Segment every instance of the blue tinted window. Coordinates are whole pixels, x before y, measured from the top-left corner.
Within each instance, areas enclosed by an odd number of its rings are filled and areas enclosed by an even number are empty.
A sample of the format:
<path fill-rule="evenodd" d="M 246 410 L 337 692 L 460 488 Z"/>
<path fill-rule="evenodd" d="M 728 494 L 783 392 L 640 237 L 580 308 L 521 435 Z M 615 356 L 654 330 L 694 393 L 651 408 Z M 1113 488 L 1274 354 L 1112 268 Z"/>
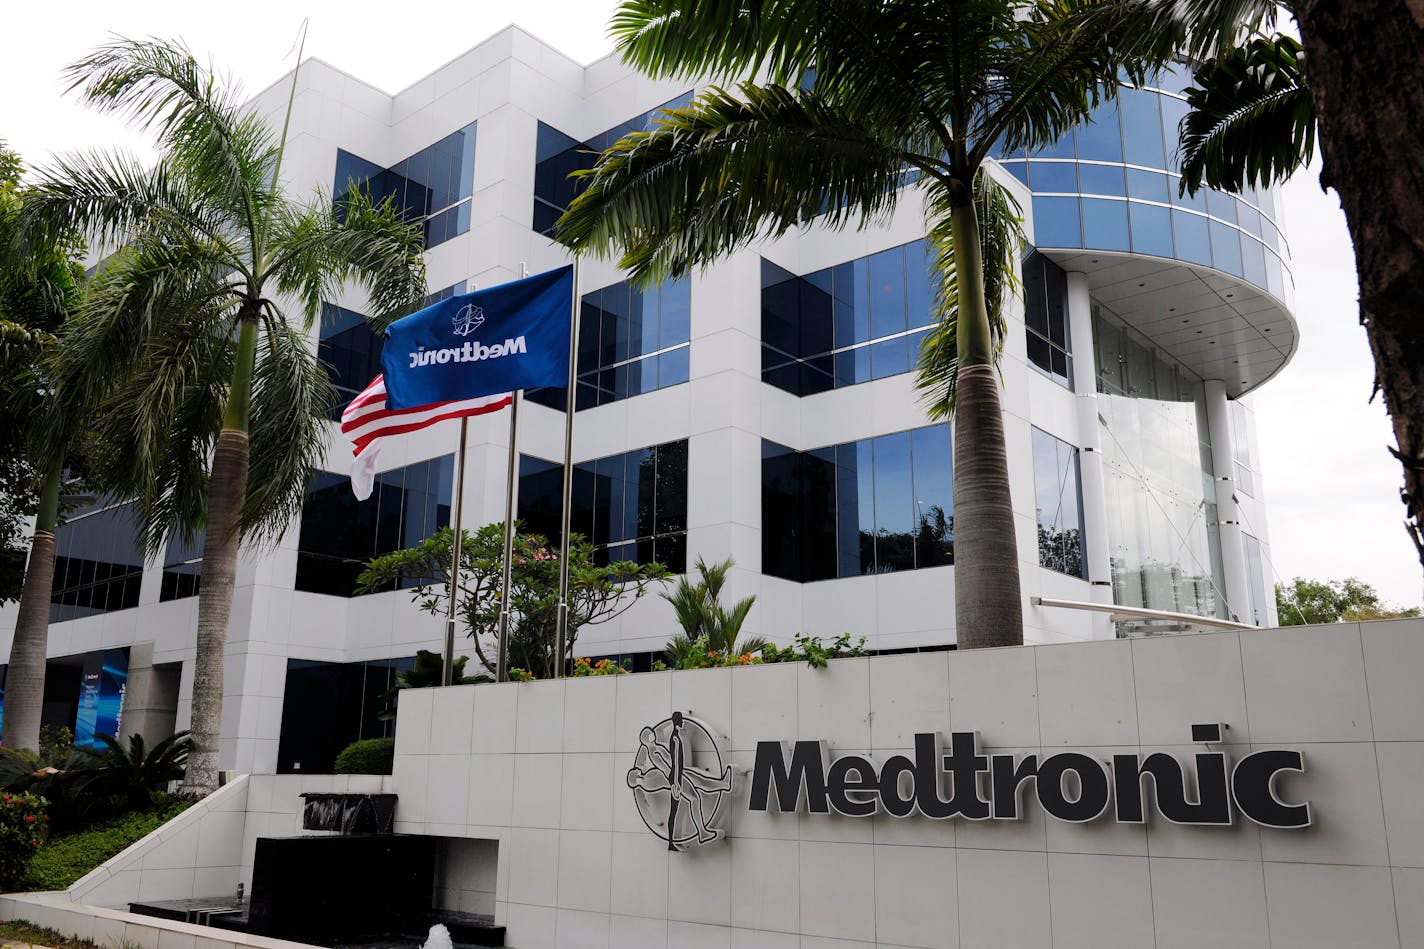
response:
<path fill-rule="evenodd" d="M 54 572 L 50 596 L 50 623 L 138 606 L 139 588 L 145 560 L 141 542 L 134 527 L 135 504 L 131 502 L 71 517 L 55 530 Z M 196 590 L 196 578 L 186 584 Z"/>
<path fill-rule="evenodd" d="M 1080 164 L 1078 170 L 1080 189 L 1083 194 L 1125 195 L 1124 168 L 1116 165 L 1102 165 Z"/>
<path fill-rule="evenodd" d="M 1260 242 L 1245 237 L 1241 238 L 1243 274 L 1247 280 L 1259 287 L 1265 288 L 1267 284 L 1266 266 L 1265 262 L 1266 251 Z"/>
<path fill-rule="evenodd" d="M 1036 428 L 1033 432 L 1033 451 L 1036 513 L 1038 522 L 1039 554 L 1041 566 L 1077 577 L 1086 578 L 1083 529 L 1080 506 L 1078 459 L 1076 448 Z"/>
<path fill-rule="evenodd" d="M 1163 127 L 1167 144 L 1168 164 L 1165 166 L 1174 171 L 1180 169 L 1180 153 L 1181 123 L 1190 110 L 1185 101 L 1169 96 L 1162 96 L 1160 99 L 1163 116 Z"/>
<path fill-rule="evenodd" d="M 1020 160 L 1004 161 L 1004 167 L 1024 184 L 1028 185 L 1028 175 L 1026 162 Z"/>
<path fill-rule="evenodd" d="M 888 572 L 914 568 L 914 535 L 915 511 L 911 459 L 911 436 L 909 431 L 873 438 L 876 523 L 876 572 Z"/>
<path fill-rule="evenodd" d="M 1077 157 L 1081 160 L 1122 161 L 1122 139 L 1119 125 L 1117 105 L 1115 101 L 1101 103 L 1094 111 L 1090 122 L 1079 126 L 1076 131 L 1077 141 Z"/>
<path fill-rule="evenodd" d="M 382 341 L 368 326 L 363 314 L 323 302 L 318 356 L 336 390 L 337 398 L 331 410 L 331 418 L 339 420 L 343 409 L 381 372 L 380 359 Z"/>
<path fill-rule="evenodd" d="M 1127 182 L 1127 192 L 1130 197 L 1165 203 L 1169 202 L 1169 179 L 1165 174 L 1130 168 L 1126 170 Z M 1171 183 L 1170 187 L 1175 187 L 1175 183 Z"/>
<path fill-rule="evenodd" d="M 763 381 L 801 396 L 909 371 L 917 357 L 916 342 L 904 334 L 932 322 L 932 255 L 923 239 L 799 277 L 764 260 L 762 264 L 762 297 Z M 880 340 L 867 349 L 870 339 Z"/>
<path fill-rule="evenodd" d="M 1172 177 L 1170 187 L 1171 202 L 1176 206 L 1204 212 L 1206 211 L 1206 195 L 1204 189 L 1200 189 L 1193 195 L 1182 192 L 1180 188 L 1180 179 Z"/>
<path fill-rule="evenodd" d="M 906 372 L 910 369 L 908 339 L 903 335 L 872 344 L 870 348 L 870 361 L 872 378 L 878 379 Z"/>
<path fill-rule="evenodd" d="M 1210 188 L 1205 189 L 1207 209 L 1210 214 L 1233 223 L 1237 222 L 1236 208 L 1238 203 L 1233 196 Z"/>
<path fill-rule="evenodd" d="M 635 290 L 626 280 L 581 296 L 577 367 L 579 380 L 576 412 L 688 381 L 688 348 L 690 336 L 690 290 L 687 280 L 671 281 L 646 291 Z M 565 407 L 564 387 L 550 387 L 527 391 L 528 399 L 560 411 Z"/>
<path fill-rule="evenodd" d="M 1206 218 L 1181 211 L 1172 210 L 1173 231 L 1177 258 L 1206 265 L 1211 265 L 1211 251 Z"/>
<path fill-rule="evenodd" d="M 1123 89 L 1119 97 L 1119 108 L 1122 120 L 1124 147 L 1124 158 L 1127 163 L 1159 168 L 1165 167 L 1164 158 L 1161 117 L 1158 94 L 1147 90 Z"/>
<path fill-rule="evenodd" d="M 1273 254 L 1267 253 L 1266 257 L 1267 279 L 1267 289 L 1278 298 L 1284 299 L 1285 291 L 1285 280 L 1283 267 L 1280 259 Z"/>
<path fill-rule="evenodd" d="M 313 471 L 302 512 L 299 532 L 295 589 L 345 597 L 355 595 L 356 579 L 370 558 L 414 545 L 450 523 L 450 490 L 453 482 L 453 456 L 446 456 L 377 474 L 372 495 L 365 501 L 357 501 L 351 491 L 349 477 L 321 471 Z M 401 586 L 415 586 L 421 578 L 411 578 Z"/>
<path fill-rule="evenodd" d="M 907 330 L 905 255 L 903 247 L 896 247 L 869 256 L 867 263 L 870 302 L 871 338 L 877 338 Z"/>
<path fill-rule="evenodd" d="M 1091 198 L 1083 198 L 1082 203 L 1084 245 L 1093 248 L 1125 251 L 1129 249 L 1129 238 L 1126 202 Z"/>
<path fill-rule="evenodd" d="M 1129 208 L 1132 236 L 1132 250 L 1137 253 L 1168 257 L 1173 257 L 1173 246 L 1171 212 L 1167 208 L 1131 202 Z"/>
<path fill-rule="evenodd" d="M 945 424 L 799 453 L 770 442 L 763 442 L 763 571 L 768 574 L 802 582 L 943 565 L 953 562 L 952 518 L 953 514 L 950 430 Z"/>
<path fill-rule="evenodd" d="M 1261 216 L 1257 210 L 1239 199 L 1236 204 L 1237 214 L 1237 220 L 1243 230 L 1258 237 L 1262 236 L 1262 221 Z"/>
<path fill-rule="evenodd" d="M 537 126 L 535 166 L 534 199 L 532 226 L 538 233 L 550 234 L 557 219 L 581 190 L 584 184 L 570 176 L 573 172 L 593 168 L 601 153 L 626 134 L 651 129 L 662 110 L 683 107 L 691 101 L 693 93 L 689 91 L 649 111 L 593 136 L 582 142 L 541 122 Z"/>
<path fill-rule="evenodd" d="M 1071 389 L 1071 353 L 1068 321 L 1066 275 L 1062 269 L 1042 254 L 1034 252 L 1023 261 L 1022 278 L 1025 302 L 1026 343 L 1030 361 L 1065 387 Z"/>
<path fill-rule="evenodd" d="M 1074 144 L 1074 132 L 1070 129 L 1058 138 L 1055 142 L 1040 150 L 1031 153 L 1030 157 L 1059 158 L 1071 159 L 1075 157 Z"/>
<path fill-rule="evenodd" d="M 1032 202 L 1034 221 L 1035 245 L 1042 247 L 1082 247 L 1078 199 L 1062 197 L 1043 197 L 1035 195 Z"/>
<path fill-rule="evenodd" d="M 1237 275 L 1242 275 L 1242 265 L 1241 242 L 1239 231 L 1235 228 L 1213 220 L 1210 224 L 1210 234 L 1213 256 L 1213 263 L 1216 268 Z"/>
<path fill-rule="evenodd" d="M 1076 164 L 1067 162 L 1029 162 L 1029 171 L 1031 187 L 1036 192 L 1062 192 L 1073 193 L 1078 191 L 1077 170 Z"/>
<path fill-rule="evenodd" d="M 686 440 L 626 452 L 575 465 L 571 528 L 595 544 L 594 559 L 599 566 L 624 559 L 648 564 L 656 561 L 675 573 L 685 571 L 687 474 Z M 560 542 L 561 527 L 562 466 L 529 456 L 521 456 L 517 514 L 528 532 L 543 535 L 551 544 Z"/>

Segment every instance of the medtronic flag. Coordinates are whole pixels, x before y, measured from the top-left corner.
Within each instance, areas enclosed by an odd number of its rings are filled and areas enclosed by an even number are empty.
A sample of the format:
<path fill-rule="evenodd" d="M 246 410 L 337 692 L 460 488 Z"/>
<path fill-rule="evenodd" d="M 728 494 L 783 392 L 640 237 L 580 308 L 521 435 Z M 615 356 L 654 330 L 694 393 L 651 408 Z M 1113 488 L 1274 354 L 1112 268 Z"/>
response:
<path fill-rule="evenodd" d="M 393 410 L 473 398 L 527 388 L 567 385 L 569 339 L 572 309 L 572 265 L 481 291 L 452 297 L 393 323 L 386 331 L 382 362 L 387 408 Z"/>

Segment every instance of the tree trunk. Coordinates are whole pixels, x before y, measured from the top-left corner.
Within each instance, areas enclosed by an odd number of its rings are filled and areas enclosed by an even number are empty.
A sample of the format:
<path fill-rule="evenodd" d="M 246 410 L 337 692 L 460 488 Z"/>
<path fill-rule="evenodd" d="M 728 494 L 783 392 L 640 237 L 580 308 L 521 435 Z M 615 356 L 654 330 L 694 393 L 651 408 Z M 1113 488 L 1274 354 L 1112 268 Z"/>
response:
<path fill-rule="evenodd" d="M 256 321 L 247 319 L 242 322 L 229 402 L 214 454 L 209 489 L 199 601 L 190 730 L 192 741 L 182 792 L 205 795 L 217 789 L 227 631 L 233 600 L 241 534 L 239 522 L 245 496 L 249 456 L 248 426 L 253 362 L 255 357 Z"/>
<path fill-rule="evenodd" d="M 953 201 L 951 218 L 959 302 L 957 336 L 959 361 L 954 412 L 953 486 L 954 516 L 953 521 L 957 644 L 962 649 L 1023 644 L 1022 605 L 1014 519 L 1010 491 L 998 378 L 984 292 L 982 250 L 971 189 L 965 186 Z"/>
<path fill-rule="evenodd" d="M 1376 380 L 1393 424 L 1404 475 L 1402 495 L 1407 511 L 1406 527 L 1424 565 L 1424 0 L 1366 0 L 1344 3 L 1329 0 L 1298 0 L 1294 6 L 1306 54 L 1306 73 L 1316 103 L 1324 168 L 1322 186 L 1337 188 L 1352 236 L 1360 289 L 1361 315 L 1376 362 Z"/>
<path fill-rule="evenodd" d="M 55 530 L 58 517 L 58 498 L 62 473 L 57 463 L 47 471 L 41 489 L 40 503 L 14 631 L 6 678 L 2 741 L 4 748 L 38 750 L 46 669 L 47 643 L 54 570 Z"/>

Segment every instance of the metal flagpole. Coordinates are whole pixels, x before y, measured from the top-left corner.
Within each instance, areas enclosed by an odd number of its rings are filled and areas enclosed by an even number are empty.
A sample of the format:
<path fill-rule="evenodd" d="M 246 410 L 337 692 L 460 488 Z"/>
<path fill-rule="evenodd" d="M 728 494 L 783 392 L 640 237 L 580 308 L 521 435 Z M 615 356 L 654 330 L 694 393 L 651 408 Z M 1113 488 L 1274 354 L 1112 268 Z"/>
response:
<path fill-rule="evenodd" d="M 462 552 L 462 522 L 463 488 L 468 425 L 468 417 L 461 417 L 459 445 L 455 469 L 455 487 L 453 521 L 452 563 L 449 574 L 450 586 L 449 605 L 443 659 L 442 686 L 453 685 L 453 664 L 459 581 Z"/>
<path fill-rule="evenodd" d="M 512 392 L 507 465 L 506 506 L 503 540 L 503 552 L 499 625 L 497 646 L 496 682 L 508 681 L 507 644 L 511 619 L 510 594 L 512 583 L 512 566 L 514 539 L 514 519 L 517 503 L 517 475 L 518 459 L 517 446 L 518 418 L 521 390 Z M 520 279 L 529 276 L 526 263 L 520 262 Z"/>
<path fill-rule="evenodd" d="M 579 257 L 575 256 L 573 266 L 571 317 L 566 413 L 559 567 L 559 596 L 556 629 L 555 678 L 563 677 L 570 610 L 568 601 L 572 487 L 574 470 L 572 456 L 574 421 L 576 410 L 577 362 L 580 307 L 579 291 L 580 263 Z"/>
<path fill-rule="evenodd" d="M 510 594 L 512 583 L 512 565 L 514 545 L 514 522 L 517 500 L 517 478 L 518 456 L 517 447 L 518 415 L 522 389 L 512 393 L 507 469 L 506 498 L 499 635 L 497 649 L 496 682 L 504 682 L 508 679 L 507 658 L 507 646 L 511 619 Z"/>

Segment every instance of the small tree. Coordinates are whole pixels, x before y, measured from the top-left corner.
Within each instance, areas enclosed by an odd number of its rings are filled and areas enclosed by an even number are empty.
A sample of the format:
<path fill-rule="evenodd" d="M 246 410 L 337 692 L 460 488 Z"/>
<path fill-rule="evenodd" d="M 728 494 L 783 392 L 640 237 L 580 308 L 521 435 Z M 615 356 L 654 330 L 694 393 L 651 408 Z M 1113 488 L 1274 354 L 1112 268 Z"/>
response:
<path fill-rule="evenodd" d="M 554 641 L 558 602 L 559 562 L 557 552 L 542 535 L 516 533 L 510 594 L 511 614 L 507 659 L 509 669 L 522 669 L 541 679 L 555 676 Z M 563 664 L 571 658 L 579 630 L 585 625 L 603 623 L 621 614 L 656 584 L 666 583 L 667 571 L 662 565 L 625 562 L 595 565 L 593 545 L 576 533 L 570 543 L 569 594 L 570 617 Z M 503 563 L 503 524 L 494 523 L 463 534 L 457 610 L 472 640 L 478 661 L 492 677 L 496 671 Z M 378 592 L 415 579 L 411 599 L 432 615 L 444 615 L 448 605 L 453 529 L 443 528 L 417 546 L 372 559 L 358 579 L 358 593 Z"/>
<path fill-rule="evenodd" d="M 1420 608 L 1392 608 L 1383 603 L 1373 586 L 1357 578 L 1331 581 L 1318 581 L 1297 577 L 1288 584 L 1276 584 L 1275 593 L 1279 624 L 1284 626 L 1331 623 L 1420 616 Z"/>
<path fill-rule="evenodd" d="M 682 632 L 669 641 L 666 650 L 668 662 L 675 667 L 684 667 L 692 654 L 712 651 L 734 655 L 758 652 L 770 643 L 763 636 L 749 637 L 738 642 L 740 630 L 756 600 L 754 595 L 740 600 L 729 609 L 721 604 L 721 595 L 729 570 L 736 564 L 731 557 L 710 567 L 700 556 L 694 566 L 699 578 L 694 584 L 684 575 L 671 594 L 664 592 L 659 595 L 672 605 Z"/>

